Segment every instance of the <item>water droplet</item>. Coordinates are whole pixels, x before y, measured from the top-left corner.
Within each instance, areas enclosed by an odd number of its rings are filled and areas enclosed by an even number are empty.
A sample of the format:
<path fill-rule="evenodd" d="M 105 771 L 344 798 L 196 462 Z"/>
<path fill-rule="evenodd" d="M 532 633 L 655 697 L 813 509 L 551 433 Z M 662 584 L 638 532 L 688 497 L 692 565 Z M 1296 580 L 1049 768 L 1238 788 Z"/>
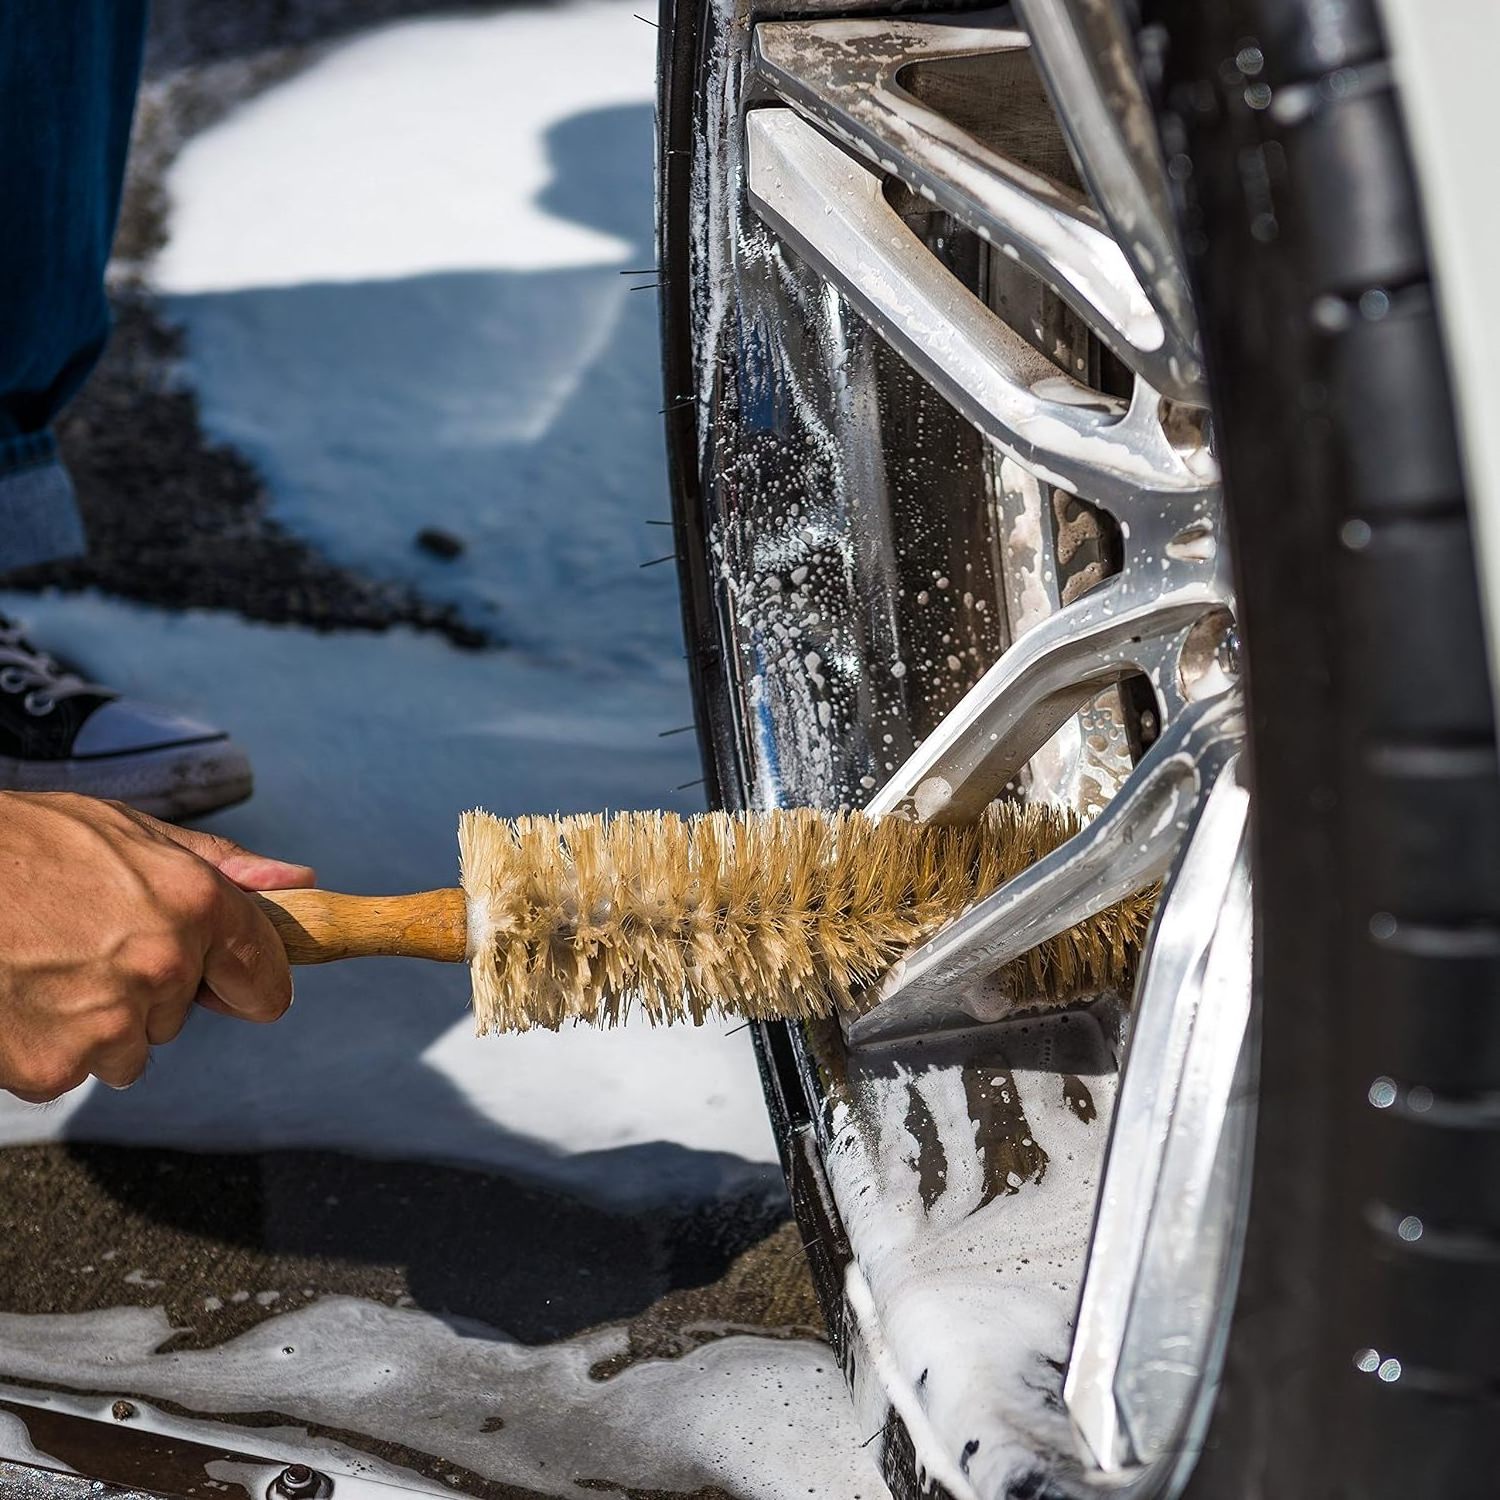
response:
<path fill-rule="evenodd" d="M 1341 298 L 1331 295 L 1318 296 L 1312 304 L 1311 313 L 1312 320 L 1317 327 L 1329 332 L 1337 332 L 1348 326 L 1351 318 L 1349 307 Z"/>

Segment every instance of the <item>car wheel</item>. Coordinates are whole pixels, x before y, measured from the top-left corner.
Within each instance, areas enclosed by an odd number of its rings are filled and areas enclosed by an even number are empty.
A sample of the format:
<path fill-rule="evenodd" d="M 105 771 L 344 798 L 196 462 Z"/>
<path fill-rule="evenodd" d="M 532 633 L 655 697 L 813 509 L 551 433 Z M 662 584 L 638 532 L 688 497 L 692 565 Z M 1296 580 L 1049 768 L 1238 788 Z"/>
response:
<path fill-rule="evenodd" d="M 687 637 L 710 792 L 722 806 L 863 806 L 876 815 L 960 822 L 1001 796 L 1064 802 L 1088 819 L 1081 834 L 907 957 L 861 1021 L 756 1028 L 768 1100 L 832 1336 L 897 1494 L 1478 1495 L 1486 1483 L 1495 1291 L 1494 1115 L 1500 788 L 1466 509 L 1416 196 L 1380 36 L 1362 7 L 1273 0 L 1219 7 L 1042 0 L 971 13 L 663 0 L 659 182 L 668 434 Z M 1061 1009 L 991 981 L 1005 960 L 1158 878 L 1163 892 L 1134 993 Z"/>

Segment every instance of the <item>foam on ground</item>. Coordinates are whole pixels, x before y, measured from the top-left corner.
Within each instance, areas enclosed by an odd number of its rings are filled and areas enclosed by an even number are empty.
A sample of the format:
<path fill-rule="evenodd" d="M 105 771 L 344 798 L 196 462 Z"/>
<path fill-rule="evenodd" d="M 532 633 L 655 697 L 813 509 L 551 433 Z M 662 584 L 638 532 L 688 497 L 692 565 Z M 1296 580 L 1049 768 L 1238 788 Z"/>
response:
<path fill-rule="evenodd" d="M 467 1473 L 547 1494 L 580 1497 L 628 1489 L 696 1492 L 711 1486 L 747 1500 L 786 1500 L 811 1493 L 841 1500 L 878 1500 L 886 1494 L 854 1423 L 843 1381 L 830 1349 L 807 1341 L 732 1336 L 677 1359 L 636 1363 L 604 1382 L 590 1377 L 591 1367 L 622 1349 L 625 1333 L 609 1329 L 537 1349 L 482 1327 L 344 1298 L 331 1298 L 271 1320 L 217 1349 L 157 1354 L 172 1332 L 161 1310 L 131 1309 L 48 1318 L 0 1315 L 7 1379 L 13 1384 L 65 1382 L 71 1389 L 96 1391 L 101 1414 L 116 1393 L 174 1404 L 189 1421 L 181 1437 L 300 1459 L 344 1473 L 361 1436 L 435 1455 Z M 263 1413 L 272 1390 L 277 1410 L 297 1413 L 292 1429 L 236 1432 L 203 1418 Z M 343 1442 L 308 1437 L 303 1424 L 344 1436 Z"/>

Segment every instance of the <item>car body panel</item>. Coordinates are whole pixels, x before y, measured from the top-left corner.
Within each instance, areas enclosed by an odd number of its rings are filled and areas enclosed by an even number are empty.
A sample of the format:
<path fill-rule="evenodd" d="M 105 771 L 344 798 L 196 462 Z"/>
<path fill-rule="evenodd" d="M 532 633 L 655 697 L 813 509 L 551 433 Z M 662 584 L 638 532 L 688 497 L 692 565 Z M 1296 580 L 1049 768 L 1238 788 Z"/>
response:
<path fill-rule="evenodd" d="M 1386 29 L 1408 135 L 1419 181 L 1448 353 L 1475 532 L 1492 681 L 1500 698 L 1500 491 L 1500 194 L 1488 151 L 1495 127 L 1496 62 L 1500 59 L 1500 7 L 1491 0 L 1378 0 Z"/>

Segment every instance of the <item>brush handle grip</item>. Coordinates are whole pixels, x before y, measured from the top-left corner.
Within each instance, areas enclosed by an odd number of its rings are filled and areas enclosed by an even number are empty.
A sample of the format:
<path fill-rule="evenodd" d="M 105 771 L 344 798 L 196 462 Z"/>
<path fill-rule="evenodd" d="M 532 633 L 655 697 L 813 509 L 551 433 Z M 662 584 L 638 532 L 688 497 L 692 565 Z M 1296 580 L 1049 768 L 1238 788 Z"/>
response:
<path fill-rule="evenodd" d="M 308 965 L 364 956 L 418 957 L 447 962 L 463 962 L 467 955 L 467 902 L 461 889 L 445 889 L 398 896 L 356 896 L 316 889 L 295 889 L 257 893 L 254 898 L 277 930 L 292 964 Z"/>

